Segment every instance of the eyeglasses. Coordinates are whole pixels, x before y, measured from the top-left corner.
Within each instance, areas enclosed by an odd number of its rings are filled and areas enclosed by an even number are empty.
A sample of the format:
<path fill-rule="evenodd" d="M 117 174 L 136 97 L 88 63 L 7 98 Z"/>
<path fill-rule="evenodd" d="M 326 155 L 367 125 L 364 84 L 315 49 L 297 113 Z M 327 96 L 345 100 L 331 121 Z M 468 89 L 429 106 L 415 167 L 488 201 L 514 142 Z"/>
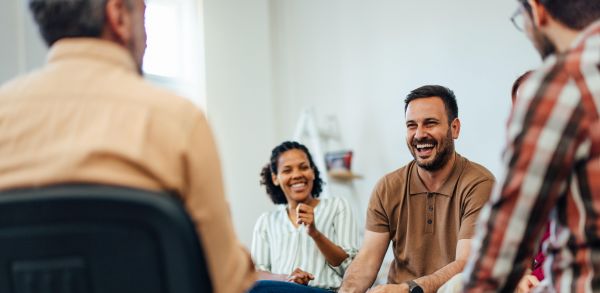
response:
<path fill-rule="evenodd" d="M 515 12 L 511 17 L 510 19 L 513 24 L 517 30 L 523 32 L 525 28 L 525 9 L 523 5 L 519 5 L 518 9 Z"/>

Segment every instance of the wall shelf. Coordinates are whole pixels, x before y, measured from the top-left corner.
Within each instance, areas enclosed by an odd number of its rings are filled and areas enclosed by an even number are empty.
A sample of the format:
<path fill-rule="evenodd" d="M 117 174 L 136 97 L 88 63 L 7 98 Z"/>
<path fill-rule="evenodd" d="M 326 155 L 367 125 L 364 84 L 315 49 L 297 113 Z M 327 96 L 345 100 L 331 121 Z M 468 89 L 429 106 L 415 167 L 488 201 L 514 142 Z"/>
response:
<path fill-rule="evenodd" d="M 361 179 L 362 175 L 357 174 L 352 172 L 353 171 L 341 170 L 331 170 L 326 173 L 328 173 L 328 177 L 334 180 L 339 181 L 348 181 L 356 179 Z"/>

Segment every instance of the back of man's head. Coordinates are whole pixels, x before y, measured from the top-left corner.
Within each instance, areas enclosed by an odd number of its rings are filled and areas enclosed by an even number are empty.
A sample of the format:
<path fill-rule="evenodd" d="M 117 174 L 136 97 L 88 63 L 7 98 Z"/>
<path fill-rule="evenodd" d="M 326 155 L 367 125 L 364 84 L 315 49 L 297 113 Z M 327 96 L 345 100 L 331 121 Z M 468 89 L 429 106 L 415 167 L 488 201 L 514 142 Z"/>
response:
<path fill-rule="evenodd" d="M 600 19 L 600 0 L 537 0 L 543 5 L 554 18 L 569 28 L 575 30 L 582 30 L 593 22 Z"/>
<path fill-rule="evenodd" d="M 47 45 L 50 46 L 60 39 L 70 37 L 101 37 L 105 24 L 105 8 L 108 0 L 29 0 L 29 7 L 32 13 L 33 17 L 39 28 L 41 34 Z M 125 3 L 130 4 L 129 0 Z"/>

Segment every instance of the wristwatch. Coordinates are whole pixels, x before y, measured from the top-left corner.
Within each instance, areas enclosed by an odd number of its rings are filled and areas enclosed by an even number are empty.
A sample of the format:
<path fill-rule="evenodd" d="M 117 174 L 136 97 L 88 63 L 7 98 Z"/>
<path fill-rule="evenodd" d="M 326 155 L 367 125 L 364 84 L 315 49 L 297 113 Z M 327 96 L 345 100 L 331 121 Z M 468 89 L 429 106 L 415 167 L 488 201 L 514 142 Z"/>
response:
<path fill-rule="evenodd" d="M 414 281 L 412 280 L 404 282 L 408 285 L 409 289 L 409 292 L 412 293 L 424 293 L 423 289 Z"/>

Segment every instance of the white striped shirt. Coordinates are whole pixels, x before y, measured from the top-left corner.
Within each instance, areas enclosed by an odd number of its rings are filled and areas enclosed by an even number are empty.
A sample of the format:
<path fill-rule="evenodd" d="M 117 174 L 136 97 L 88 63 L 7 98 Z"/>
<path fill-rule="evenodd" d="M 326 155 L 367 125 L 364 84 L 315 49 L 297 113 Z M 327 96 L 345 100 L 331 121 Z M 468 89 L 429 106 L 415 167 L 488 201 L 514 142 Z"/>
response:
<path fill-rule="evenodd" d="M 336 267 L 329 264 L 313 240 L 307 233 L 305 226 L 294 227 L 288 216 L 285 205 L 280 205 L 276 211 L 266 212 L 260 216 L 255 226 L 252 244 L 252 257 L 258 270 L 266 271 L 276 274 L 290 274 L 295 268 L 299 268 L 314 275 L 315 279 L 309 282 L 309 286 L 324 288 L 339 288 L 344 272 L 358 251 L 359 240 L 358 229 L 352 210 L 347 201 L 341 198 L 334 197 L 320 199 L 320 203 L 314 208 L 314 216 L 316 228 L 330 240 L 343 249 L 349 256 L 343 263 Z"/>

